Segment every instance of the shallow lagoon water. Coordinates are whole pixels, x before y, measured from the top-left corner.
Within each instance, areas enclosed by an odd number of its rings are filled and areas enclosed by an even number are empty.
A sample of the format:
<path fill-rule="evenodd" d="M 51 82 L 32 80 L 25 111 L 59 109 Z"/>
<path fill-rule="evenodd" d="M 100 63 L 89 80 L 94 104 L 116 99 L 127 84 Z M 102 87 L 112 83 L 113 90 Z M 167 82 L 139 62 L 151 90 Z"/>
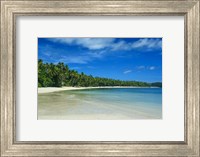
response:
<path fill-rule="evenodd" d="M 52 93 L 38 94 L 38 120 L 54 120 L 58 119 L 63 120 L 120 120 L 125 119 L 129 120 L 134 119 L 162 119 L 162 88 L 106 88 L 100 89 L 90 89 L 66 91 L 54 92 Z"/>

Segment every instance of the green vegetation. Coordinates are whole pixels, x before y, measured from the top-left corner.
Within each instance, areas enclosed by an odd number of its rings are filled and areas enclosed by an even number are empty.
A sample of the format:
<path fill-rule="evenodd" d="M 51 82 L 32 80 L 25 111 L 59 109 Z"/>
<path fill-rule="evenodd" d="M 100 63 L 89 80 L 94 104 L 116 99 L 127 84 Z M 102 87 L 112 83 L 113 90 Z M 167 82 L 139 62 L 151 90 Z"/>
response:
<path fill-rule="evenodd" d="M 155 82 L 150 84 L 152 85 L 150 86 L 158 87 L 162 88 L 162 83 L 160 82 Z"/>
<path fill-rule="evenodd" d="M 104 86 L 137 86 L 148 87 L 153 86 L 162 87 L 162 83 L 158 82 L 154 83 L 150 83 L 135 81 L 124 81 L 112 79 L 96 77 L 86 75 L 83 73 L 79 74 L 78 72 L 74 70 L 70 70 L 67 65 L 64 65 L 64 63 L 52 64 L 54 63 L 45 63 L 44 64 L 42 60 L 38 60 L 38 87 L 56 87 L 67 86 L 71 86 L 76 87 L 74 86 L 83 87 L 88 87 L 93 86 L 91 87 Z"/>

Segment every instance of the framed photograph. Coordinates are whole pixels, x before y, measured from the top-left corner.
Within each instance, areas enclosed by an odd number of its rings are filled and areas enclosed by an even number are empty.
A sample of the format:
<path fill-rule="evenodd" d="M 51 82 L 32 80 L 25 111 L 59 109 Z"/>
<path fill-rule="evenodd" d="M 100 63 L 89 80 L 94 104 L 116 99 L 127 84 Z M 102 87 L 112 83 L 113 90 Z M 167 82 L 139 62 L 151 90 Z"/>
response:
<path fill-rule="evenodd" d="M 162 39 L 160 38 L 39 38 L 38 43 L 38 119 L 51 119 L 102 120 L 109 120 L 116 119 L 120 120 L 125 119 L 162 119 Z M 136 79 L 141 81 L 132 81 Z"/>
<path fill-rule="evenodd" d="M 1 116 L 1 156 L 107 156 L 199 156 L 199 53 L 199 1 L 150 1 L 137 1 L 133 0 L 127 1 L 92 1 L 88 0 L 72 1 L 31 1 L 27 0 L 21 1 L 1 0 Z"/>

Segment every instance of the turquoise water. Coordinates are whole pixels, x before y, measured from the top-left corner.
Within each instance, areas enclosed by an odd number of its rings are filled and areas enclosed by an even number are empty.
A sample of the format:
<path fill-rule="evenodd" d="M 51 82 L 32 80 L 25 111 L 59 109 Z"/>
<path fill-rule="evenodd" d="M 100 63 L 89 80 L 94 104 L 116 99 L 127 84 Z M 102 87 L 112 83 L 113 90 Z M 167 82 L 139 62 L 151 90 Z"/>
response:
<path fill-rule="evenodd" d="M 85 120 L 109 120 L 132 119 L 162 119 L 162 88 L 106 88 L 104 89 L 92 89 L 76 90 L 56 92 L 52 93 L 40 94 L 38 96 L 38 119 L 62 119 Z"/>

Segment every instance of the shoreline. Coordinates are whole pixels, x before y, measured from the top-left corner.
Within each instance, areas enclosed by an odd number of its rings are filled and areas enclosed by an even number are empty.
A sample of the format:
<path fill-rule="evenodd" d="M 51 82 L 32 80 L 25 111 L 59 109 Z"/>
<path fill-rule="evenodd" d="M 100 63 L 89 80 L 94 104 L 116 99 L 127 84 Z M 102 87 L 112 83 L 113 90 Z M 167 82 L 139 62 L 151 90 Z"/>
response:
<path fill-rule="evenodd" d="M 73 90 L 77 90 L 92 89 L 111 88 L 160 88 L 158 87 L 146 87 L 130 86 L 107 86 L 91 87 L 69 87 L 63 86 L 65 87 L 38 87 L 38 94 L 50 93 L 55 92 L 64 91 Z"/>

